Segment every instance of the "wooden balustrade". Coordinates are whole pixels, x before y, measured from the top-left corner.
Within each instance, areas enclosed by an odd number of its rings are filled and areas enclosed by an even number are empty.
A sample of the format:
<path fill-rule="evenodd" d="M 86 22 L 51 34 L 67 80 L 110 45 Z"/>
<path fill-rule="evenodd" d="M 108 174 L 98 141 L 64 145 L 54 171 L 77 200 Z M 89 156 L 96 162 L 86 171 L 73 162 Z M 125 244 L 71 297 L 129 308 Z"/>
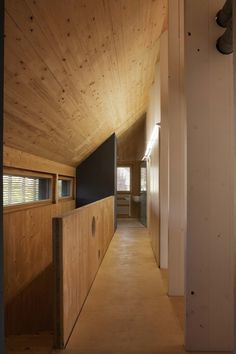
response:
<path fill-rule="evenodd" d="M 80 208 L 68 213 L 61 217 L 54 218 L 53 223 L 54 266 L 55 312 L 54 346 L 57 348 L 64 348 L 68 340 L 79 315 L 85 300 L 89 292 L 94 279 L 114 233 L 114 197 L 112 196 Z"/>

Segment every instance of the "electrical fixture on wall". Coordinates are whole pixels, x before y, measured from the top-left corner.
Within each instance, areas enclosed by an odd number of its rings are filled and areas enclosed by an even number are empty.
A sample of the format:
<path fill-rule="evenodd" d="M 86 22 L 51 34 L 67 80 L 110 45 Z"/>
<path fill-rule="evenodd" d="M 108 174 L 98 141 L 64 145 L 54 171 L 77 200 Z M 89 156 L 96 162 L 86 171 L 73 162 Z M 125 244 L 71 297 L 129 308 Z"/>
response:
<path fill-rule="evenodd" d="M 151 154 L 153 147 L 158 136 L 158 132 L 160 128 L 161 124 L 160 123 L 156 123 L 152 131 L 151 136 L 148 142 L 146 150 L 144 156 L 142 160 L 148 160 Z"/>
<path fill-rule="evenodd" d="M 219 37 L 216 43 L 216 47 L 219 52 L 226 55 L 233 53 L 233 41 L 232 36 L 233 38 L 232 19 L 232 0 L 227 0 L 224 5 L 222 9 L 217 13 L 216 18 L 216 22 L 220 27 L 225 28 L 226 28 L 225 32 L 223 33 L 221 37 Z"/>

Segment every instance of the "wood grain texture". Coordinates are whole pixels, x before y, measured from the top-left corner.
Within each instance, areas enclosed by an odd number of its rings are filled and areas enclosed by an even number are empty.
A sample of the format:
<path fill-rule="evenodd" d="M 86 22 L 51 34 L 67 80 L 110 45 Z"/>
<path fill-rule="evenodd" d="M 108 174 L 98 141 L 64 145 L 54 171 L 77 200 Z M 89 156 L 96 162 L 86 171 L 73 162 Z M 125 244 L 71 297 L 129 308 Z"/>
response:
<path fill-rule="evenodd" d="M 4 157 L 4 166 L 7 167 L 19 168 L 24 170 L 28 170 L 36 172 L 50 173 L 55 174 L 55 172 L 63 176 L 68 176 L 75 177 L 76 173 L 75 168 L 64 164 L 58 163 L 54 161 L 48 160 L 38 156 L 23 152 L 17 149 L 12 148 L 8 146 L 4 145 L 3 151 Z"/>
<path fill-rule="evenodd" d="M 6 334 L 23 334 L 34 333 L 41 330 L 52 330 L 53 316 L 52 258 L 52 218 L 72 209 L 75 207 L 75 200 L 70 201 L 65 201 L 54 204 L 27 209 L 4 214 L 4 283 L 6 327 Z"/>
<path fill-rule="evenodd" d="M 53 314 L 52 305 L 53 301 L 52 270 L 52 218 L 75 208 L 75 200 L 64 200 L 54 204 L 41 205 L 36 203 L 30 207 L 27 205 L 16 206 L 4 213 L 4 284 L 5 306 L 5 320 L 6 334 L 24 334 L 35 333 L 41 330 L 52 330 L 53 320 Z M 31 170 L 40 172 L 51 173 L 55 176 L 59 173 L 71 176 L 75 176 L 75 168 L 50 161 L 13 149 L 5 147 L 4 154 L 4 166 L 22 168 L 29 171 Z"/>
<path fill-rule="evenodd" d="M 168 243 L 169 221 L 169 134 L 168 111 L 168 31 L 166 31 L 161 35 L 160 54 L 160 79 L 161 111 L 161 118 L 160 141 L 160 267 L 164 269 L 168 269 Z"/>
<path fill-rule="evenodd" d="M 58 348 L 63 348 L 66 344 L 87 296 L 99 267 L 114 233 L 114 197 L 113 196 L 101 200 L 80 208 L 59 218 L 54 218 L 54 230 L 53 234 L 54 252 L 54 268 L 55 290 L 55 318 L 54 345 Z"/>
<path fill-rule="evenodd" d="M 105 0 L 44 0 L 40 1 L 26 0 L 7 0 L 5 5 L 6 9 L 5 24 L 5 89 L 4 106 L 5 110 L 4 141 L 7 145 L 48 159 L 71 165 L 75 165 L 89 154 L 114 132 L 120 135 L 145 113 L 147 106 L 149 89 L 153 80 L 155 64 L 159 51 L 159 38 L 163 28 L 166 27 L 166 0 L 125 1 Z"/>
<path fill-rule="evenodd" d="M 144 155 L 145 151 L 146 129 L 146 114 L 143 117 L 133 124 L 130 128 L 120 135 L 117 141 L 117 149 L 118 161 L 141 161 Z"/>

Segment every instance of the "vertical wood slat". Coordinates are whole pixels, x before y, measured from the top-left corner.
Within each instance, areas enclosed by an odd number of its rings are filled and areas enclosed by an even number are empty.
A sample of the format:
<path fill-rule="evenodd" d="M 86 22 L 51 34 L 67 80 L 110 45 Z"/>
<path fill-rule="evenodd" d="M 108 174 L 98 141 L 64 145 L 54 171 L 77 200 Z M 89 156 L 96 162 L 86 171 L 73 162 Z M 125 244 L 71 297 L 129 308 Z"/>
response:
<path fill-rule="evenodd" d="M 168 18 L 168 113 L 169 135 L 169 213 L 168 236 L 168 292 L 170 296 L 180 296 L 184 295 L 184 245 L 186 237 L 186 215 L 187 211 L 186 198 L 187 189 L 186 172 L 186 122 L 185 99 L 184 76 L 184 30 L 183 26 L 184 0 L 168 0 L 169 13 Z"/>
<path fill-rule="evenodd" d="M 63 349 L 66 345 L 94 280 L 97 272 L 114 233 L 114 197 L 112 196 L 80 208 L 61 217 L 54 218 L 53 223 L 53 235 L 54 283 L 54 348 Z M 95 229 L 91 224 L 95 223 Z"/>
<path fill-rule="evenodd" d="M 63 300 L 62 285 L 62 266 L 61 268 L 62 262 L 62 218 L 54 218 L 53 221 L 53 260 L 54 282 L 54 334 L 55 332 L 54 339 L 54 346 L 62 347 L 62 343 L 60 342 L 61 338 L 61 334 L 63 331 L 62 323 L 63 325 L 62 316 L 62 304 Z"/>

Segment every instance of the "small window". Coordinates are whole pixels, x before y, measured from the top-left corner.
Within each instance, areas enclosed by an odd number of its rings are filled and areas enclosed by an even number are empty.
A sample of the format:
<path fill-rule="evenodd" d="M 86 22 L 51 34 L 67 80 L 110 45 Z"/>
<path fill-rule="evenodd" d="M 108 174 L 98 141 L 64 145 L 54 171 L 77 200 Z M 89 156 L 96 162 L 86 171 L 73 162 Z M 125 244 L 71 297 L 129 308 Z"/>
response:
<path fill-rule="evenodd" d="M 58 183 L 58 197 L 61 198 L 65 198 L 72 197 L 72 179 L 60 178 L 59 176 Z"/>
<path fill-rule="evenodd" d="M 40 201 L 49 200 L 51 196 L 51 178 L 46 178 L 25 176 L 21 176 L 4 174 L 3 177 L 3 205 L 6 206 L 36 202 Z"/>
<path fill-rule="evenodd" d="M 141 167 L 141 186 L 140 186 L 141 188 L 141 192 L 143 192 L 147 190 L 147 184 L 146 167 Z"/>
<path fill-rule="evenodd" d="M 120 192 L 130 192 L 131 178 L 131 168 L 129 167 L 118 167 L 117 170 L 117 191 Z"/>

